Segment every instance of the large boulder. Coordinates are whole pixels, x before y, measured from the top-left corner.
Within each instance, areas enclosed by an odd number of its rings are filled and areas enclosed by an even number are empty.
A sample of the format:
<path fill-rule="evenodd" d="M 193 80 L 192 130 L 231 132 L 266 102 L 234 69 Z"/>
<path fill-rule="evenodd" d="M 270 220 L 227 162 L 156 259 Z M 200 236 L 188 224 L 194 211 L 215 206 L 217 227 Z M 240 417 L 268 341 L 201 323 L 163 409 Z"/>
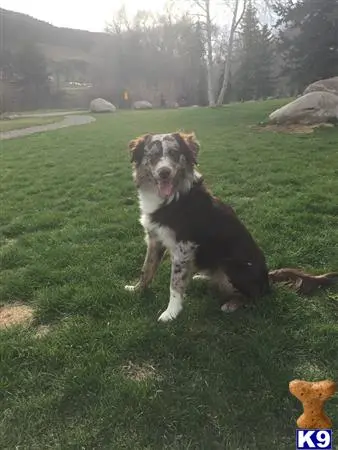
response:
<path fill-rule="evenodd" d="M 338 96 L 338 76 L 334 77 L 317 81 L 311 84 L 305 89 L 304 94 L 306 94 L 312 92 L 328 92 L 334 94 Z"/>
<path fill-rule="evenodd" d="M 99 113 L 114 112 L 116 111 L 116 107 L 111 103 L 101 98 L 97 98 L 93 100 L 92 100 L 90 104 L 90 111 L 94 113 Z"/>
<path fill-rule="evenodd" d="M 309 125 L 330 122 L 336 122 L 338 119 L 338 96 L 327 92 L 310 92 L 277 110 L 269 115 L 270 123 L 277 124 L 304 124 Z"/>
<path fill-rule="evenodd" d="M 143 109 L 152 109 L 153 107 L 151 103 L 147 101 L 141 100 L 143 101 L 135 101 L 133 105 L 133 108 L 138 110 Z"/>

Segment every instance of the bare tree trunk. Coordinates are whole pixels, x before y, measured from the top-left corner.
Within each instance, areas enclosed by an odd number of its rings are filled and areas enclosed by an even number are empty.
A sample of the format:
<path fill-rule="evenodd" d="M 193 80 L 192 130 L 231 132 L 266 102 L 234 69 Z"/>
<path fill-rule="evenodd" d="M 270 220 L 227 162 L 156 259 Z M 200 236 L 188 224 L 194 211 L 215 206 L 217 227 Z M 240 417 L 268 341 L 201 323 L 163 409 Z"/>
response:
<path fill-rule="evenodd" d="M 211 0 L 188 0 L 188 2 L 197 8 L 197 12 L 192 14 L 192 16 L 197 16 L 199 21 L 201 17 L 203 25 L 206 33 L 206 57 L 207 79 L 207 86 L 208 102 L 211 107 L 215 106 L 215 96 L 213 84 L 213 46 L 212 39 L 213 25 L 211 16 L 210 11 L 210 6 Z"/>
<path fill-rule="evenodd" d="M 235 4 L 234 9 L 232 21 L 228 45 L 228 52 L 227 57 L 225 61 L 224 72 L 224 76 L 222 85 L 217 101 L 217 106 L 221 106 L 223 104 L 224 98 L 229 82 L 230 75 L 231 71 L 232 59 L 234 42 L 235 34 L 240 23 L 244 15 L 246 8 L 247 0 L 244 0 L 243 10 L 241 15 L 238 20 L 237 18 L 239 7 L 240 0 L 235 0 Z"/>
<path fill-rule="evenodd" d="M 215 98 L 213 86 L 213 63 L 212 40 L 212 26 L 210 14 L 210 0 L 205 0 L 206 23 L 207 39 L 207 74 L 208 94 L 208 98 L 209 106 L 215 106 Z"/>

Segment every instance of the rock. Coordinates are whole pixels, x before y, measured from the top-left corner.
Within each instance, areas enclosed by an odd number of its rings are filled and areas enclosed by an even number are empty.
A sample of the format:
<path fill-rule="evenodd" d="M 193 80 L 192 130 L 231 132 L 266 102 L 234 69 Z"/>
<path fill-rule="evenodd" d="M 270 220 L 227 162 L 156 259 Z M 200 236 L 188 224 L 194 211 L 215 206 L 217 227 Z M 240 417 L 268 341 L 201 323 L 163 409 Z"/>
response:
<path fill-rule="evenodd" d="M 15 115 L 13 115 L 9 113 L 3 112 L 5 113 L 0 114 L 0 120 L 11 120 L 17 118 L 17 116 Z"/>
<path fill-rule="evenodd" d="M 111 103 L 101 98 L 97 98 L 93 100 L 92 100 L 90 104 L 90 111 L 96 113 L 112 112 L 116 112 L 116 107 Z"/>
<path fill-rule="evenodd" d="M 338 121 L 338 96 L 327 92 L 310 92 L 277 110 L 270 114 L 269 118 L 269 122 L 275 124 L 293 124 L 297 123 L 310 125 L 319 123 L 334 122 Z"/>
<path fill-rule="evenodd" d="M 141 109 L 152 109 L 153 107 L 151 103 L 147 101 L 135 101 L 133 105 L 133 108 L 138 110 Z"/>
<path fill-rule="evenodd" d="M 167 102 L 167 108 L 175 109 L 179 108 L 179 104 L 176 102 L 169 102 L 171 101 Z"/>
<path fill-rule="evenodd" d="M 306 94 L 312 92 L 328 92 L 338 96 L 338 76 L 337 76 L 335 77 L 334 77 L 317 81 L 311 84 L 305 89 L 304 94 Z"/>

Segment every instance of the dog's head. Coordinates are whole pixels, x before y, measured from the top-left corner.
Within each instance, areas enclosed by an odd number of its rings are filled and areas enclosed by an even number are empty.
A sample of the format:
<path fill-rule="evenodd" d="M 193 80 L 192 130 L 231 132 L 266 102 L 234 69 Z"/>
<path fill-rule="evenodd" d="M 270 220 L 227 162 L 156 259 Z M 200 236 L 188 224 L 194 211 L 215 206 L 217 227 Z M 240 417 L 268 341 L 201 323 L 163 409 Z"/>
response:
<path fill-rule="evenodd" d="M 171 197 L 180 187 L 184 181 L 193 177 L 194 167 L 197 163 L 197 158 L 199 149 L 199 145 L 194 133 L 186 134 L 180 133 L 160 134 L 147 134 L 131 141 L 128 146 L 131 152 L 131 160 L 134 164 L 134 177 L 138 187 L 146 186 L 148 187 L 152 186 L 157 188 L 159 196 L 165 199 Z"/>

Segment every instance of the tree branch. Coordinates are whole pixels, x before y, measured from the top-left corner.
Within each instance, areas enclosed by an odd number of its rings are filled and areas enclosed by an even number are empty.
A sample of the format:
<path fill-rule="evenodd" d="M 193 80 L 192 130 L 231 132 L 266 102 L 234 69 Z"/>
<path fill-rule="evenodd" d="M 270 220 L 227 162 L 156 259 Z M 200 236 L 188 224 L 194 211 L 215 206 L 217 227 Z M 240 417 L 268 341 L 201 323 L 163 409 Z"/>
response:
<path fill-rule="evenodd" d="M 191 1 L 201 9 L 205 12 L 203 13 L 207 13 L 207 7 L 205 3 L 204 4 L 199 0 L 193 0 Z"/>
<path fill-rule="evenodd" d="M 236 31 L 243 18 L 246 11 L 247 4 L 247 0 L 244 0 L 244 3 L 242 12 L 240 16 L 235 25 L 234 31 Z"/>

